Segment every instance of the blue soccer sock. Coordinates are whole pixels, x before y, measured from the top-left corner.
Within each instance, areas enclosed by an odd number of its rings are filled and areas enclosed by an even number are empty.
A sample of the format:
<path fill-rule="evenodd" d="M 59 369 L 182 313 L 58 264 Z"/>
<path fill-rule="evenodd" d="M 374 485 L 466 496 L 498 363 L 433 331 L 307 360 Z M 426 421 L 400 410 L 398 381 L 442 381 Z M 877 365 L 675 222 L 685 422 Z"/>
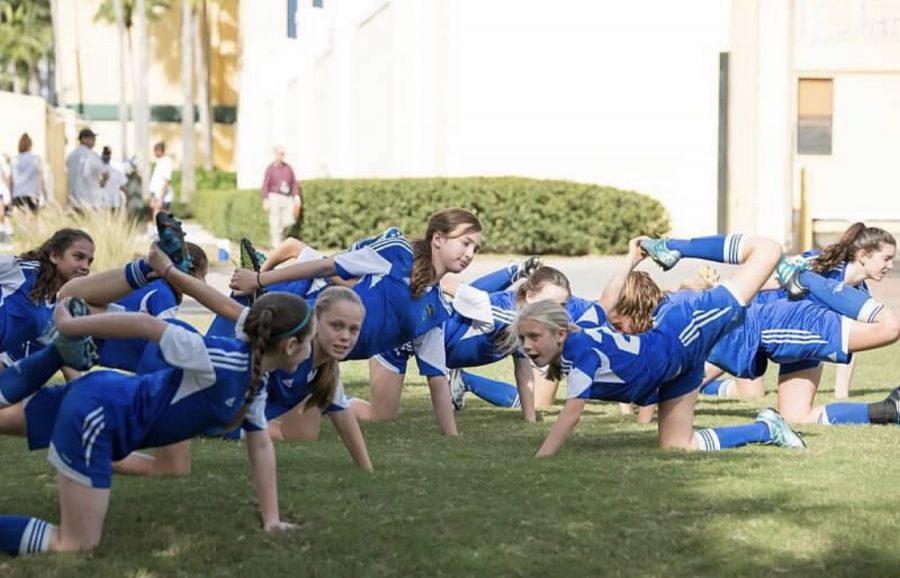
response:
<path fill-rule="evenodd" d="M 12 555 L 37 553 L 46 552 L 49 547 L 49 542 L 54 526 L 45 521 L 35 518 L 29 517 L 4 515 L 0 517 L 0 550 Z"/>
<path fill-rule="evenodd" d="M 828 425 L 850 425 L 867 424 L 871 423 L 869 416 L 869 404 L 861 403 L 842 402 L 838 403 L 830 403 L 823 407 L 818 419 L 818 423 Z"/>
<path fill-rule="evenodd" d="M 37 391 L 64 365 L 64 361 L 54 346 L 50 344 L 39 351 L 15 363 L 11 366 L 0 372 L 0 408 L 9 406 L 18 403 Z"/>
<path fill-rule="evenodd" d="M 147 285 L 150 281 L 147 277 L 154 271 L 147 261 L 143 258 L 139 258 L 129 263 L 125 266 L 125 278 L 129 285 L 134 289 L 138 289 Z"/>
<path fill-rule="evenodd" d="M 496 406 L 508 408 L 516 408 L 520 406 L 520 402 L 517 388 L 509 383 L 493 380 L 488 378 L 463 371 L 461 373 L 463 381 L 467 389 L 482 399 Z"/>
<path fill-rule="evenodd" d="M 717 451 L 755 443 L 769 444 L 772 440 L 769 428 L 764 422 L 757 421 L 749 424 L 698 430 L 694 432 L 694 438 L 697 442 L 699 451 Z"/>
<path fill-rule="evenodd" d="M 714 379 L 701 388 L 700 393 L 704 395 L 724 397 L 728 397 L 731 396 L 733 386 L 735 385 L 735 381 L 732 379 Z"/>
<path fill-rule="evenodd" d="M 688 239 L 670 239 L 666 241 L 666 247 L 679 252 L 682 257 L 702 259 L 717 262 L 735 264 L 741 263 L 741 244 L 744 236 L 738 234 L 731 235 L 721 235 Z"/>
<path fill-rule="evenodd" d="M 504 268 L 487 274 L 468 284 L 476 288 L 489 293 L 506 290 L 513 282 L 513 278 L 518 271 L 518 266 L 509 266 Z"/>
<path fill-rule="evenodd" d="M 809 289 L 810 296 L 827 307 L 840 314 L 862 322 L 872 323 L 883 308 L 883 304 L 876 301 L 866 292 L 840 282 L 826 278 L 812 271 L 802 271 L 799 277 L 800 284 Z"/>

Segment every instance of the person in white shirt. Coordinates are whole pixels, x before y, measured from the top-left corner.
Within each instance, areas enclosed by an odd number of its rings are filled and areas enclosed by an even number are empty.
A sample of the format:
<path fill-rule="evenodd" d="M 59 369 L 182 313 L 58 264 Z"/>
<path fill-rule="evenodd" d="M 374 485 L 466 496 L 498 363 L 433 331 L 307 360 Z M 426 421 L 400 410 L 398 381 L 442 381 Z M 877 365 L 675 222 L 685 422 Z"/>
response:
<path fill-rule="evenodd" d="M 19 139 L 18 148 L 19 154 L 14 157 L 11 164 L 12 198 L 13 206 L 36 212 L 46 199 L 46 189 L 43 177 L 43 165 L 40 157 L 31 152 L 33 142 L 27 133 L 23 133 Z"/>
<path fill-rule="evenodd" d="M 174 164 L 171 158 L 165 155 L 165 142 L 158 142 L 154 147 L 154 153 L 157 159 L 152 172 L 149 189 L 151 196 L 151 205 L 153 222 L 155 222 L 156 216 L 160 211 L 167 211 L 173 200 L 173 189 L 171 185 L 172 175 L 174 168 Z"/>
<path fill-rule="evenodd" d="M 128 181 L 125 164 L 111 164 L 108 165 L 109 171 L 109 177 L 103 189 L 103 207 L 108 209 L 117 210 L 125 206 L 125 194 L 122 188 Z"/>
<path fill-rule="evenodd" d="M 92 150 L 96 143 L 96 134 L 89 127 L 80 131 L 78 137 L 80 145 L 66 158 L 68 193 L 70 206 L 78 211 L 96 209 L 102 207 L 103 195 L 102 190 L 109 176 L 109 170 L 107 165 L 103 163 L 99 155 Z"/>

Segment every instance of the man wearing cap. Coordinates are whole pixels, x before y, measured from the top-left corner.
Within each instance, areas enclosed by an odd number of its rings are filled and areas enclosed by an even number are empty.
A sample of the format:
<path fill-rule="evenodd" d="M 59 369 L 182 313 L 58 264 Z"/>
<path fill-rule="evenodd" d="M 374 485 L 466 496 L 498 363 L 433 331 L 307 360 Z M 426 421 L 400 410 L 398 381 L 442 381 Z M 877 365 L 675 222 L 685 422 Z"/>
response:
<path fill-rule="evenodd" d="M 76 210 L 97 209 L 103 205 L 103 190 L 109 175 L 108 167 L 97 153 L 92 150 L 96 142 L 96 135 L 89 127 L 81 130 L 78 135 L 79 146 L 69 154 L 66 160 L 68 197 L 70 206 Z"/>

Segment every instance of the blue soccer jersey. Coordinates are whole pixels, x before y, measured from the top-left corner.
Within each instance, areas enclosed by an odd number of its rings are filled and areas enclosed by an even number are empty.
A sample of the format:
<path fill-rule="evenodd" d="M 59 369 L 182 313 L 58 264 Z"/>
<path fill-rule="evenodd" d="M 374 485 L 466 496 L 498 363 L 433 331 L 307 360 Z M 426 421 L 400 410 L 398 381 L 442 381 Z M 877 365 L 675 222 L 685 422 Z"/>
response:
<path fill-rule="evenodd" d="M 454 311 L 444 326 L 443 338 L 447 368 L 466 368 L 486 365 L 503 359 L 508 354 L 498 347 L 497 341 L 515 318 L 517 307 L 515 291 L 486 292 L 468 285 L 461 285 L 453 302 Z M 436 367 L 432 359 L 438 358 L 439 354 L 429 349 L 429 343 L 413 342 L 380 354 L 376 358 L 384 365 L 396 373 L 405 374 L 409 357 L 415 354 L 420 374 L 426 377 L 446 375 L 446 371 Z M 606 316 L 598 303 L 572 296 L 565 305 L 572 322 L 587 326 L 598 326 L 606 322 Z"/>
<path fill-rule="evenodd" d="M 679 397 L 699 387 L 702 379 L 704 363 L 715 343 L 743 317 L 745 308 L 726 287 L 720 286 L 704 292 L 687 292 L 667 301 L 658 313 L 654 328 L 638 335 L 621 334 L 608 326 L 590 327 L 569 335 L 562 351 L 562 369 L 568 376 L 567 397 L 636 403 L 646 405 Z"/>
<path fill-rule="evenodd" d="M 23 345 L 47 332 L 51 328 L 54 304 L 45 300 L 36 304 L 29 295 L 40 271 L 39 262 L 24 261 L 12 256 L 0 256 L 0 351 L 15 352 Z"/>
<path fill-rule="evenodd" d="M 265 382 L 267 397 L 265 411 L 266 420 L 272 420 L 290 411 L 306 399 L 312 392 L 310 385 L 317 375 L 317 369 L 313 367 L 313 357 L 312 352 L 309 357 L 301 362 L 296 371 L 291 373 L 281 370 L 275 370 L 269 373 Z M 336 388 L 325 413 L 345 410 L 350 404 L 345 394 L 342 382 L 339 378 Z"/>
<path fill-rule="evenodd" d="M 122 299 L 108 306 L 106 311 L 113 312 L 121 312 L 144 313 L 162 320 L 167 320 L 175 318 L 179 305 L 178 300 L 172 288 L 164 280 L 156 280 L 144 287 L 133 291 Z M 98 341 L 99 364 L 105 367 L 135 371 L 148 344 L 146 339 L 103 339 Z"/>
<path fill-rule="evenodd" d="M 389 350 L 431 332 L 428 342 L 434 343 L 442 339 L 442 326 L 450 314 L 450 306 L 444 299 L 438 286 L 428 287 L 423 295 L 417 298 L 412 297 L 410 286 L 413 263 L 413 251 L 407 240 L 401 236 L 387 237 L 382 236 L 356 250 L 336 255 L 334 259 L 338 275 L 344 279 L 360 278 L 353 288 L 361 300 L 366 312 L 357 343 L 347 359 L 367 359 L 381 352 Z"/>
<path fill-rule="evenodd" d="M 65 386 L 54 424 L 48 458 L 64 475 L 91 487 L 110 487 L 113 462 L 123 458 L 136 449 L 164 446 L 188 439 L 202 433 L 223 430 L 239 416 L 251 381 L 251 353 L 249 344 L 241 340 L 216 337 L 204 337 L 172 324 L 164 332 L 159 344 L 161 353 L 171 368 L 149 374 L 130 376 L 108 371 L 93 372 Z M 261 388 L 244 419 L 258 428 L 265 428 L 265 389 Z M 29 422 L 38 417 L 30 402 L 25 410 Z"/>

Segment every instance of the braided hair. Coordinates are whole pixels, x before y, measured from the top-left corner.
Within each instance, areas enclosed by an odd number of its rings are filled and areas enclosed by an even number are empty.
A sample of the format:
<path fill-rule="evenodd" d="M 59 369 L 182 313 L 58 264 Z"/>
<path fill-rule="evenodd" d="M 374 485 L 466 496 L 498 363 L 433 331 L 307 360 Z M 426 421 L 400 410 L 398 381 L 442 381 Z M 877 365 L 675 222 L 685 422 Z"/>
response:
<path fill-rule="evenodd" d="M 39 265 L 39 271 L 29 296 L 36 304 L 46 300 L 54 303 L 57 293 L 66 280 L 59 277 L 57 268 L 51 259 L 51 256 L 61 257 L 70 246 L 77 241 L 82 240 L 87 241 L 93 245 L 93 241 L 89 234 L 82 230 L 71 228 L 64 228 L 57 231 L 39 247 L 19 255 L 19 259 L 23 261 L 37 261 Z"/>
<path fill-rule="evenodd" d="M 810 269 L 815 272 L 820 273 L 826 272 L 841 266 L 842 263 L 854 261 L 858 251 L 863 250 L 870 252 L 877 252 L 883 243 L 896 247 L 896 240 L 891 234 L 883 229 L 875 227 L 867 227 L 863 222 L 857 222 L 850 226 L 836 243 L 826 246 L 818 256 L 812 261 Z"/>
<path fill-rule="evenodd" d="M 264 295 L 253 303 L 244 323 L 244 331 L 251 345 L 251 381 L 245 393 L 244 402 L 237 415 L 227 429 L 234 429 L 242 422 L 250 406 L 263 384 L 261 364 L 264 355 L 275 350 L 279 343 L 288 338 L 294 337 L 301 342 L 307 341 L 313 333 L 314 325 L 311 319 L 310 307 L 304 299 L 292 294 L 280 292 L 272 292 Z"/>
<path fill-rule="evenodd" d="M 422 296 L 428 287 L 434 284 L 437 279 L 437 274 L 432 261 L 432 241 L 435 234 L 440 234 L 448 236 L 456 232 L 455 237 L 482 231 L 481 223 L 475 215 L 463 209 L 451 208 L 433 213 L 429 219 L 424 239 L 419 239 L 412 242 L 413 254 L 413 267 L 410 284 L 413 297 L 418 298 Z M 461 231 L 455 232 L 460 227 L 464 227 Z"/>

